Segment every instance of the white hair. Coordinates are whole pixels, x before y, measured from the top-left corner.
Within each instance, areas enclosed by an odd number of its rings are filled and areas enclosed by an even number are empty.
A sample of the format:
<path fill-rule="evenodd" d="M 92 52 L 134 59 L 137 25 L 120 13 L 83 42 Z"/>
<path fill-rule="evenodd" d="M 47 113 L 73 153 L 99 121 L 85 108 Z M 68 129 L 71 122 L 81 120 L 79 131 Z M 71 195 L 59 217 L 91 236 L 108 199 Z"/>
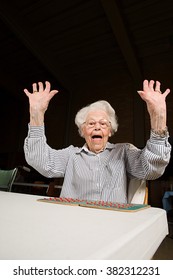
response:
<path fill-rule="evenodd" d="M 103 100 L 99 100 L 99 101 L 92 103 L 85 107 L 84 107 L 77 112 L 75 119 L 75 124 L 77 125 L 79 132 L 80 135 L 83 136 L 82 133 L 81 127 L 86 120 L 88 113 L 95 110 L 101 110 L 105 112 L 108 116 L 108 118 L 111 124 L 111 136 L 116 132 L 118 128 L 118 124 L 117 117 L 115 113 L 115 111 L 112 107 L 107 101 Z"/>

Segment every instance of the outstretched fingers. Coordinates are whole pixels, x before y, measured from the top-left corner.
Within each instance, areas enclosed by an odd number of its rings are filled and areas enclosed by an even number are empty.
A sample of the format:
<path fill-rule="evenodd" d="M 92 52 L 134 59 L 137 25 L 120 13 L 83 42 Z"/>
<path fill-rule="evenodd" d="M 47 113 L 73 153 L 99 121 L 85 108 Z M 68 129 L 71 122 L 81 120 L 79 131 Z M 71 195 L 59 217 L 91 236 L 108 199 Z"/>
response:
<path fill-rule="evenodd" d="M 43 83 L 42 82 L 38 82 L 39 90 L 37 91 L 42 92 L 44 91 Z"/>
<path fill-rule="evenodd" d="M 145 80 L 143 82 L 143 90 L 138 91 L 138 93 L 146 92 L 150 91 L 155 92 L 153 91 L 157 92 L 162 93 L 161 88 L 160 90 L 161 84 L 159 81 L 154 82 L 156 81 L 152 80 L 149 80 L 151 81 Z M 170 89 L 168 89 L 163 93 L 166 95 L 168 95 L 170 91 Z"/>
<path fill-rule="evenodd" d="M 32 86 L 33 90 L 33 94 L 35 92 L 37 92 L 37 83 L 33 83 Z"/>
<path fill-rule="evenodd" d="M 31 94 L 38 93 L 43 93 L 50 94 L 51 98 L 52 97 L 59 91 L 57 90 L 51 90 L 51 86 L 50 82 L 46 81 L 45 84 L 45 89 L 43 84 L 42 82 L 34 83 L 32 85 L 32 92 L 31 92 L 26 89 L 24 89 L 25 94 L 26 94 L 29 98 Z"/>
<path fill-rule="evenodd" d="M 50 92 L 51 88 L 51 86 L 50 82 L 46 81 L 45 84 L 45 91 Z"/>
<path fill-rule="evenodd" d="M 160 89 L 161 83 L 158 81 L 156 81 L 155 91 L 162 93 Z"/>
<path fill-rule="evenodd" d="M 149 81 L 148 80 L 144 80 L 143 83 L 143 91 L 147 91 L 151 89 L 152 86 L 154 81 L 153 80 Z"/>
<path fill-rule="evenodd" d="M 58 90 L 51 90 L 51 85 L 47 80 L 45 83 L 45 91 L 48 92 L 49 92 L 49 93 L 51 97 L 52 98 L 57 92 L 58 94 Z"/>
<path fill-rule="evenodd" d="M 155 84 L 154 80 L 150 80 L 148 83 L 148 86 L 150 91 L 154 91 L 154 84 Z"/>

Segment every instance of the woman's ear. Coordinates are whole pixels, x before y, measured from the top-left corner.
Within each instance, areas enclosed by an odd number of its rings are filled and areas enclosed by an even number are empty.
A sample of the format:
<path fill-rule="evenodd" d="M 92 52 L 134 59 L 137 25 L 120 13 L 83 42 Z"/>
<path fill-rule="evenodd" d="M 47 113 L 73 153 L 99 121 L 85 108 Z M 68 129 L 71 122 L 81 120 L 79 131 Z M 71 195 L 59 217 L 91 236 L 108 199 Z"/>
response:
<path fill-rule="evenodd" d="M 79 132 L 80 136 L 84 138 L 83 126 L 82 128 L 82 125 L 79 129 Z"/>

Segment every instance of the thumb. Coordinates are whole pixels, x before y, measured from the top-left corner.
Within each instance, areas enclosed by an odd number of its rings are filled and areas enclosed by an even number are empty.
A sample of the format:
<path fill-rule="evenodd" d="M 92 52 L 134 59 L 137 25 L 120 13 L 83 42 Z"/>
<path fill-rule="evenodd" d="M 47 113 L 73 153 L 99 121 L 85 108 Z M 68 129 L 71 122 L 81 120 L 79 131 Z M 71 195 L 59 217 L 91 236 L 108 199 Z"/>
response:
<path fill-rule="evenodd" d="M 170 89 L 167 89 L 163 94 L 165 97 L 165 99 L 170 92 Z"/>
<path fill-rule="evenodd" d="M 27 96 L 28 98 L 30 94 L 28 90 L 26 89 L 23 90 L 24 92 Z"/>
<path fill-rule="evenodd" d="M 139 95 L 144 94 L 144 91 L 137 91 Z"/>

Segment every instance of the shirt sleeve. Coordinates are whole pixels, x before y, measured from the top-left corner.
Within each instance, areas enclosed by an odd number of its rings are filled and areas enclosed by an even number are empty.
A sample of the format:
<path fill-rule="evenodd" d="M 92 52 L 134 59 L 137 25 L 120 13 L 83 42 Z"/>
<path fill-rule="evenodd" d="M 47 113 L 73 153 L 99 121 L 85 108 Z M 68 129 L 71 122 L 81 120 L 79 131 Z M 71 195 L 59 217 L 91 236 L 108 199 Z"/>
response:
<path fill-rule="evenodd" d="M 25 158 L 28 164 L 31 166 L 44 176 L 47 177 L 64 177 L 65 172 L 67 163 L 69 158 L 69 155 L 70 147 L 63 149 L 57 150 L 53 149 L 47 144 L 47 140 L 45 134 L 45 127 L 43 126 L 29 126 L 28 134 L 24 142 L 24 150 Z"/>
<path fill-rule="evenodd" d="M 164 173 L 165 169 L 168 164 L 170 160 L 171 148 L 171 146 L 168 140 L 169 135 L 165 136 L 166 137 L 161 137 L 151 131 L 150 135 L 150 139 L 147 141 L 146 145 L 143 149 L 139 149 L 134 146 L 130 144 L 127 144 L 126 147 L 127 172 L 133 177 L 136 177 L 140 179 L 151 180 L 157 179 L 158 178 Z"/>

